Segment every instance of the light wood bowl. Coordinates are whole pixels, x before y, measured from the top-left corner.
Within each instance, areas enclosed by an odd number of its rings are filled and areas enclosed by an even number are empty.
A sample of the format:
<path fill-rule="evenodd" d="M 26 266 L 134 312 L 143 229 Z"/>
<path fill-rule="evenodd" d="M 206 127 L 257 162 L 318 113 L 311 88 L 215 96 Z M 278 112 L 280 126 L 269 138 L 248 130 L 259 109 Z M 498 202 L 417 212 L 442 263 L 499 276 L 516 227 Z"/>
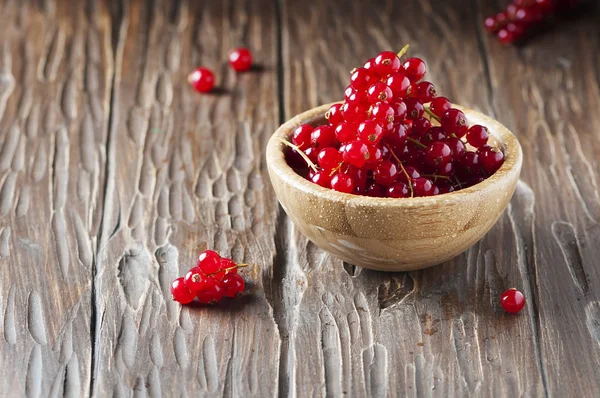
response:
<path fill-rule="evenodd" d="M 268 144 L 266 157 L 270 178 L 279 201 L 287 214 L 304 235 L 322 249 L 353 265 L 381 271 L 405 271 L 421 269 L 444 262 L 460 254 L 482 238 L 495 223 L 513 195 L 522 167 L 522 149 L 515 136 L 505 127 L 493 119 L 478 112 L 462 108 L 471 124 L 480 124 L 488 127 L 493 144 L 501 147 L 505 155 L 505 163 L 495 174 L 477 185 L 451 193 L 430 197 L 408 198 L 375 198 L 342 193 L 321 187 L 306 180 L 295 172 L 285 161 L 284 150 L 290 149 L 281 144 L 280 138 L 290 139 L 291 132 L 298 126 L 305 123 L 316 125 L 325 123 L 324 115 L 331 103 L 310 110 L 296 116 L 282 125 L 273 135 Z"/>

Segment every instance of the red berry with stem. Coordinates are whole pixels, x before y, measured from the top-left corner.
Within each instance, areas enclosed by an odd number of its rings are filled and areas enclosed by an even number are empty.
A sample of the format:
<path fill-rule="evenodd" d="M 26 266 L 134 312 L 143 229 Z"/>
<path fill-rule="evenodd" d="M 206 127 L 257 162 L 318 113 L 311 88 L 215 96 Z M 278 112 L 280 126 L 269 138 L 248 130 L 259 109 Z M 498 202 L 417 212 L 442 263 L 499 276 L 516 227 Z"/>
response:
<path fill-rule="evenodd" d="M 229 54 L 229 62 L 231 66 L 235 71 L 240 72 L 247 71 L 251 69 L 253 57 L 251 52 L 246 48 L 241 47 L 231 51 Z"/>
<path fill-rule="evenodd" d="M 319 153 L 317 160 L 319 166 L 326 170 L 330 170 L 338 166 L 341 161 L 341 155 L 339 151 L 335 148 L 331 147 L 327 147 L 322 149 Z"/>
<path fill-rule="evenodd" d="M 325 117 L 331 125 L 336 125 L 340 123 L 344 120 L 341 110 L 342 104 L 340 103 L 336 103 L 338 104 L 333 104 L 325 114 Z"/>
<path fill-rule="evenodd" d="M 377 82 L 369 87 L 367 91 L 367 96 L 370 104 L 374 104 L 378 102 L 385 102 L 390 100 L 394 97 L 392 91 L 386 84 L 381 82 Z"/>
<path fill-rule="evenodd" d="M 358 123 L 366 119 L 368 114 L 369 106 L 361 103 L 358 101 L 347 101 L 342 106 L 342 113 L 344 117 L 345 121 Z"/>
<path fill-rule="evenodd" d="M 354 123 L 350 122 L 342 122 L 336 126 L 334 132 L 337 139 L 339 141 L 342 143 L 348 142 L 356 138 L 356 134 L 358 126 Z"/>
<path fill-rule="evenodd" d="M 335 134 L 334 127 L 327 125 L 322 125 L 315 128 L 311 134 L 311 142 L 315 147 L 320 148 L 336 146 L 337 144 L 337 140 Z"/>
<path fill-rule="evenodd" d="M 339 192 L 348 193 L 352 193 L 355 185 L 352 177 L 346 174 L 336 173 L 331 180 L 331 188 Z"/>
<path fill-rule="evenodd" d="M 431 102 L 437 95 L 437 92 L 435 87 L 431 82 L 424 81 L 417 84 L 415 91 L 414 96 L 422 102 L 425 103 Z"/>
<path fill-rule="evenodd" d="M 381 139 L 383 135 L 383 126 L 375 120 L 366 120 L 360 124 L 357 130 L 359 139 L 365 143 L 370 145 L 374 145 L 378 143 Z"/>
<path fill-rule="evenodd" d="M 367 145 L 361 141 L 356 140 L 347 144 L 343 153 L 343 160 L 349 164 L 359 168 L 362 168 L 369 159 L 370 157 L 369 149 Z"/>
<path fill-rule="evenodd" d="M 297 146 L 302 150 L 306 149 L 310 146 L 311 142 L 311 135 L 314 129 L 313 127 L 307 124 L 303 124 L 296 128 L 292 134 L 292 143 Z"/>
<path fill-rule="evenodd" d="M 224 296 L 229 297 L 233 297 L 237 294 L 243 292 L 245 287 L 245 282 L 243 278 L 238 274 L 228 274 L 223 277 L 222 284 L 224 292 Z"/>
<path fill-rule="evenodd" d="M 503 293 L 500 301 L 501 305 L 506 312 L 513 314 L 519 313 L 523 308 L 525 304 L 525 297 L 521 292 L 514 288 L 510 288 Z"/>
<path fill-rule="evenodd" d="M 393 108 L 389 103 L 385 102 L 377 102 L 373 107 L 371 111 L 371 118 L 379 123 L 383 126 L 385 131 L 388 131 L 392 129 L 395 118 L 395 112 Z"/>
<path fill-rule="evenodd" d="M 403 73 L 396 73 L 389 76 L 386 81 L 386 85 L 391 89 L 395 99 L 400 100 L 404 98 L 410 94 L 411 83 L 408 77 Z"/>
<path fill-rule="evenodd" d="M 185 285 L 189 290 L 193 292 L 197 292 L 200 286 L 200 283 L 203 278 L 202 271 L 198 267 L 194 267 L 185 275 L 184 279 Z"/>
<path fill-rule="evenodd" d="M 430 109 L 432 113 L 440 118 L 444 115 L 447 110 L 451 109 L 451 102 L 445 97 L 441 97 L 441 96 L 433 99 L 430 104 Z"/>
<path fill-rule="evenodd" d="M 178 302 L 181 304 L 188 304 L 192 302 L 195 297 L 195 293 L 185 286 L 185 282 L 183 277 L 179 277 L 172 282 L 170 289 L 171 294 L 173 300 Z"/>
<path fill-rule="evenodd" d="M 206 275 L 208 275 L 216 273 L 220 270 L 221 258 L 218 253 L 211 250 L 206 250 L 200 254 L 197 265 L 201 272 L 202 272 Z"/>
<path fill-rule="evenodd" d="M 462 111 L 452 108 L 446 111 L 441 119 L 441 125 L 447 132 L 451 134 L 455 134 L 459 138 L 464 136 L 467 132 L 469 127 L 468 128 L 467 120 L 465 115 Z"/>
<path fill-rule="evenodd" d="M 222 258 L 221 261 L 221 270 L 226 273 L 237 273 L 238 271 L 238 267 L 236 263 L 232 260 L 227 258 Z"/>
<path fill-rule="evenodd" d="M 417 197 L 432 196 L 434 192 L 434 185 L 432 181 L 428 179 L 423 177 L 419 177 L 412 181 L 414 194 Z"/>
<path fill-rule="evenodd" d="M 470 127 L 467 133 L 466 137 L 469 144 L 474 147 L 477 148 L 484 146 L 487 142 L 489 137 L 489 132 L 487 128 L 483 126 L 479 125 L 475 125 Z"/>
<path fill-rule="evenodd" d="M 351 82 L 351 86 L 357 90 L 361 91 L 366 89 L 375 82 L 376 79 L 372 71 L 370 71 L 364 68 L 358 68 L 352 72 L 350 80 Z"/>
<path fill-rule="evenodd" d="M 401 66 L 401 62 L 395 52 L 389 51 L 384 51 L 377 55 L 374 61 L 374 67 L 377 74 L 381 76 L 386 76 L 390 74 L 398 72 Z"/>
<path fill-rule="evenodd" d="M 320 149 L 315 147 L 312 147 L 312 146 L 304 150 L 304 154 L 310 159 L 313 164 L 316 164 L 317 162 L 318 154 L 320 151 Z M 303 159 L 304 162 L 306 163 L 307 162 Z M 308 164 L 305 165 L 308 166 Z"/>
<path fill-rule="evenodd" d="M 428 165 L 433 167 L 437 167 L 447 163 L 451 160 L 451 150 L 449 146 L 445 143 L 441 141 L 437 141 L 429 145 L 426 151 L 426 155 L 425 159 Z"/>
<path fill-rule="evenodd" d="M 390 161 L 384 160 L 375 168 L 373 176 L 376 183 L 383 185 L 389 185 L 393 184 L 397 177 L 399 172 L 399 169 L 397 165 Z"/>
<path fill-rule="evenodd" d="M 502 165 L 504 161 L 504 155 L 502 151 L 497 148 L 490 148 L 484 148 L 479 154 L 479 159 L 484 170 L 490 175 L 496 172 Z"/>
<path fill-rule="evenodd" d="M 426 72 L 426 66 L 423 60 L 416 58 L 409 58 L 402 67 L 406 75 L 410 81 L 414 83 L 419 81 L 425 76 Z"/>
<path fill-rule="evenodd" d="M 396 182 L 395 184 L 388 187 L 387 190 L 387 197 L 394 198 L 407 198 L 411 196 L 411 192 L 409 187 L 406 183 L 402 182 Z"/>
<path fill-rule="evenodd" d="M 417 98 L 405 98 L 404 102 L 407 108 L 407 118 L 413 120 L 423 117 L 424 109 L 423 105 Z"/>
<path fill-rule="evenodd" d="M 200 67 L 195 69 L 192 73 L 188 75 L 188 81 L 191 86 L 197 91 L 203 93 L 210 92 L 213 88 L 215 83 L 214 74 L 209 68 Z"/>
<path fill-rule="evenodd" d="M 224 288 L 221 281 L 215 278 L 210 277 L 202 280 L 200 287 L 197 293 L 197 297 L 202 304 L 215 303 L 221 300 L 224 294 Z"/>
<path fill-rule="evenodd" d="M 331 186 L 331 178 L 329 174 L 332 170 L 320 170 L 316 172 L 315 172 L 310 176 L 310 180 L 314 183 L 325 188 L 330 188 Z"/>

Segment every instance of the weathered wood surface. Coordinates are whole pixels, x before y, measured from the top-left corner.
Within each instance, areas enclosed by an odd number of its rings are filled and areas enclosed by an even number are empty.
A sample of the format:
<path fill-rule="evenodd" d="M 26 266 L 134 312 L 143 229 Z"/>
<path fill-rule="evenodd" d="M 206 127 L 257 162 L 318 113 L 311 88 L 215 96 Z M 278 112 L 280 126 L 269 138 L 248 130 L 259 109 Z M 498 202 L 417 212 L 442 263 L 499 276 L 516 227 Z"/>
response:
<path fill-rule="evenodd" d="M 600 390 L 600 272 L 596 266 L 600 253 L 600 195 L 598 191 L 600 103 L 600 28 L 592 15 L 543 36 L 523 49 L 503 48 L 480 31 L 481 16 L 499 8 L 499 2 L 472 1 L 348 2 L 250 1 L 5 1 L 0 2 L 0 305 L 0 396 L 342 396 L 597 396 Z M 269 135 L 283 119 L 313 106 L 337 99 L 347 80 L 349 68 L 384 48 L 398 48 L 410 41 L 413 54 L 425 57 L 438 88 L 458 102 L 495 116 L 518 134 L 526 156 L 523 175 L 510 206 L 493 230 L 468 252 L 443 265 L 419 272 L 387 274 L 357 269 L 322 252 L 300 234 L 280 210 L 270 186 L 262 154 Z M 243 299 L 213 308 L 181 308 L 169 301 L 168 282 L 193 264 L 198 251 L 211 246 L 239 261 L 258 264 L 244 273 L 252 283 Z M 186 86 L 186 73 L 199 63 L 215 69 L 221 90 L 215 95 L 196 95 Z M 227 50 L 238 45 L 250 46 L 262 68 L 239 76 L 226 66 Z M 521 316 L 505 316 L 497 302 L 499 294 L 510 286 L 518 286 L 530 300 Z"/>

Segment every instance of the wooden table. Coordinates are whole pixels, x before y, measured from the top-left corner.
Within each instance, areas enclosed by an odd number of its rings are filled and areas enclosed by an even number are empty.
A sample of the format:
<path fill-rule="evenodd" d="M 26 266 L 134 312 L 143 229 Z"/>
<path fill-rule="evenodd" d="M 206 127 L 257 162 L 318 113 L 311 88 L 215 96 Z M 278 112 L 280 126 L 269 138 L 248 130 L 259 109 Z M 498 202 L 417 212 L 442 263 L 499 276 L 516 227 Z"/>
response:
<path fill-rule="evenodd" d="M 277 396 L 599 396 L 600 390 L 600 195 L 598 185 L 600 146 L 600 27 L 593 13 L 540 36 L 523 48 L 503 47 L 481 30 L 482 16 L 498 10 L 504 1 L 323 1 L 263 0 L 249 1 L 171 0 L 137 1 L 1 0 L 0 21 L 0 396 Z M 445 264 L 419 272 L 388 274 L 361 270 L 328 255 L 304 238 L 280 209 L 269 182 L 263 155 L 266 141 L 279 124 L 300 111 L 340 98 L 351 68 L 383 49 L 397 49 L 410 42 L 412 54 L 425 57 L 437 88 L 457 102 L 495 116 L 518 135 L 526 155 L 521 181 L 509 207 L 489 234 L 466 253 Z M 170 301 L 169 282 L 194 264 L 198 252 L 209 247 L 255 266 L 244 272 L 250 286 L 243 298 L 214 307 L 182 307 Z M 187 86 L 186 75 L 197 64 L 214 68 L 220 88 L 214 95 L 198 95 Z M 226 64 L 227 51 L 242 44 L 252 49 L 261 69 L 236 75 Z M 528 298 L 526 309 L 518 317 L 505 314 L 497 303 L 502 290 L 516 285 Z"/>

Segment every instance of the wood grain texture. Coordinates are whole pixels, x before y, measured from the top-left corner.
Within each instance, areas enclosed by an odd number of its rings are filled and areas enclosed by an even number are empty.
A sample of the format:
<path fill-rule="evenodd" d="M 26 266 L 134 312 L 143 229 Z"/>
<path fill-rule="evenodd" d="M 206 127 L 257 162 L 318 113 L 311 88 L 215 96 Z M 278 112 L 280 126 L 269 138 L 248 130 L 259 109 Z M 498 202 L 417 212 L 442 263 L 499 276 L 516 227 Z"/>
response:
<path fill-rule="evenodd" d="M 38 2 L 4 2 L 1 9 L 2 41 L 0 48 L 0 278 L 1 313 L 0 366 L 0 396 L 84 396 L 88 391 L 91 374 L 90 307 L 92 270 L 94 266 L 103 205 L 102 196 L 105 170 L 109 81 L 112 77 L 112 64 L 105 44 L 110 25 L 107 13 L 102 4 L 71 3 L 50 1 Z"/>

